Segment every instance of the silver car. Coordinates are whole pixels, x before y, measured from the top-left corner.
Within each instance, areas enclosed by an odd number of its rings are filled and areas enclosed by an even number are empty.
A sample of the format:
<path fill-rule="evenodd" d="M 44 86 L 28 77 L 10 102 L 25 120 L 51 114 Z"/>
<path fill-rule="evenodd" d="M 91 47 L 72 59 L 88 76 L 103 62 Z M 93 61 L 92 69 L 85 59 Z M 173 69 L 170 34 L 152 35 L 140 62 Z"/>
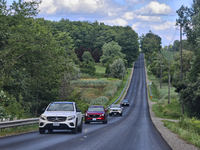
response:
<path fill-rule="evenodd" d="M 120 104 L 114 104 L 112 105 L 111 106 L 109 112 L 109 116 L 116 115 L 120 114 L 118 115 L 122 116 L 123 111 L 123 106 L 122 108 Z"/>

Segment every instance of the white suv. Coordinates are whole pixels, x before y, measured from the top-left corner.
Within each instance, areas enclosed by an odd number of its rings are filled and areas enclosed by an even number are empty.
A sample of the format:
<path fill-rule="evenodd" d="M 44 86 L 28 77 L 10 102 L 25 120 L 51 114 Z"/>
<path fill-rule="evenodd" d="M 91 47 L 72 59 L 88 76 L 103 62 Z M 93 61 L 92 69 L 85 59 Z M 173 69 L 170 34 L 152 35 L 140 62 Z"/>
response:
<path fill-rule="evenodd" d="M 53 102 L 49 104 L 44 113 L 40 116 L 39 121 L 39 132 L 40 134 L 44 134 L 46 129 L 47 130 L 50 132 L 53 132 L 53 130 L 64 130 L 62 129 L 71 130 L 75 135 L 77 132 L 82 132 L 82 128 L 83 116 L 80 109 L 79 110 L 75 102 Z"/>
<path fill-rule="evenodd" d="M 112 105 L 111 106 L 109 112 L 109 116 L 112 116 L 113 114 L 116 115 L 114 114 L 119 114 L 121 117 L 123 112 L 123 106 L 122 108 L 120 104 L 114 104 Z"/>

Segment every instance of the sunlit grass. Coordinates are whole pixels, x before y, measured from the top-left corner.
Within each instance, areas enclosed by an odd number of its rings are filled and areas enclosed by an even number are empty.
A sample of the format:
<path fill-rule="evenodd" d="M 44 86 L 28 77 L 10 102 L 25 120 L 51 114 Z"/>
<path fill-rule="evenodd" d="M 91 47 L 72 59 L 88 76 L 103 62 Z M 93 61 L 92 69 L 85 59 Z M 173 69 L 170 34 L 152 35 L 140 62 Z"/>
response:
<path fill-rule="evenodd" d="M 0 136 L 9 136 L 13 135 L 20 134 L 32 131 L 34 131 L 38 130 L 39 126 L 38 127 L 38 123 L 36 124 L 26 125 L 15 127 L 8 128 L 2 129 L 0 129 Z"/>
<path fill-rule="evenodd" d="M 162 121 L 164 122 L 164 126 L 165 126 L 175 133 L 178 134 L 179 137 L 185 140 L 199 148 L 200 148 L 200 136 L 198 132 L 193 128 L 191 126 L 190 130 L 189 128 L 185 128 L 182 126 L 181 126 L 179 122 L 174 122 L 166 121 Z"/>
<path fill-rule="evenodd" d="M 105 64 L 104 67 L 102 64 L 98 63 L 95 64 L 96 72 L 99 73 L 105 73 L 106 68 Z"/>

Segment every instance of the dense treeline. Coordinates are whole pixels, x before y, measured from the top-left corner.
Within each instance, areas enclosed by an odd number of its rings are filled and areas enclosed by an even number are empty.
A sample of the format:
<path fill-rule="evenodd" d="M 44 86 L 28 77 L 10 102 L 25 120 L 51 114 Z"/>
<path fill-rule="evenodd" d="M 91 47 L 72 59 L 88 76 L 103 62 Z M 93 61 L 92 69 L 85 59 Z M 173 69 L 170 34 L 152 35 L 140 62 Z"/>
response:
<path fill-rule="evenodd" d="M 34 117 L 39 115 L 43 107 L 46 107 L 49 102 L 61 100 L 79 100 L 81 93 L 74 91 L 73 87 L 70 85 L 70 81 L 80 78 L 80 73 L 88 73 L 95 76 L 95 71 L 94 62 L 100 62 L 101 57 L 105 55 L 108 49 L 101 49 L 106 44 L 113 43 L 114 45 L 118 45 L 121 51 L 119 56 L 115 58 L 112 57 L 106 61 L 115 62 L 115 60 L 122 65 L 122 76 L 118 76 L 123 78 L 125 72 L 124 63 L 129 67 L 136 60 L 139 53 L 138 35 L 129 26 L 125 27 L 117 26 L 111 27 L 97 21 L 93 23 L 85 21 L 70 21 L 67 19 L 62 19 L 58 22 L 44 20 L 43 18 L 34 19 L 39 12 L 38 7 L 40 3 L 34 1 L 30 2 L 14 1 L 10 7 L 6 7 L 6 1 L 2 0 L 0 2 L 0 87 L 0 118 L 9 116 L 14 117 Z"/>
<path fill-rule="evenodd" d="M 200 6 L 199 0 L 193 0 L 193 5 L 189 8 L 190 7 L 181 6 L 177 13 L 179 18 L 176 20 L 177 24 L 176 25 L 180 27 L 181 26 L 183 30 L 183 34 L 186 34 L 187 38 L 186 40 L 182 40 L 182 74 L 181 72 L 181 68 L 180 41 L 175 40 L 173 44 L 165 47 L 159 51 L 158 51 L 156 43 L 153 40 L 149 40 L 151 44 L 149 46 L 144 40 L 148 41 L 148 34 L 155 34 L 149 33 L 142 38 L 141 46 L 142 50 L 146 55 L 148 62 L 147 62 L 149 69 L 150 73 L 158 77 L 162 77 L 162 82 L 168 82 L 169 70 L 169 65 L 168 54 L 167 54 L 169 50 L 173 54 L 173 58 L 170 62 L 170 71 L 171 81 L 172 85 L 176 88 L 176 92 L 180 93 L 180 102 L 183 104 L 182 113 L 186 114 L 189 116 L 193 116 L 200 117 L 200 86 L 199 81 L 200 83 L 200 47 L 199 43 L 200 35 L 200 14 L 199 10 Z M 162 65 L 162 75 L 160 72 Z M 146 50 L 148 47 L 148 51 Z"/>
<path fill-rule="evenodd" d="M 100 57 L 103 53 L 102 48 L 105 43 L 108 43 L 114 41 L 119 44 L 122 48 L 122 53 L 126 54 L 125 60 L 126 59 L 130 67 L 132 64 L 137 58 L 139 51 L 138 36 L 136 32 L 129 26 L 124 27 L 120 26 L 110 26 L 103 24 L 105 23 L 94 22 L 82 21 L 84 22 L 78 21 L 71 21 L 67 19 L 62 19 L 58 22 L 54 22 L 44 20 L 40 18 L 35 20 L 41 24 L 49 25 L 48 26 L 53 29 L 53 33 L 57 33 L 59 31 L 68 33 L 71 38 L 72 36 L 72 38 L 74 42 L 75 51 L 78 56 L 79 60 L 82 61 L 82 56 L 85 51 L 89 51 L 96 63 L 100 61 Z"/>

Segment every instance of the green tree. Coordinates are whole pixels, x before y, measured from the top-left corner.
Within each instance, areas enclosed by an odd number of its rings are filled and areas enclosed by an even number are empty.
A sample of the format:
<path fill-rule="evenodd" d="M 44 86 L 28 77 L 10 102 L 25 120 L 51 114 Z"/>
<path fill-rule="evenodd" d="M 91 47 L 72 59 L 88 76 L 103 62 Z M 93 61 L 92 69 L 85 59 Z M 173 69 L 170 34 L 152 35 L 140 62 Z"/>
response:
<path fill-rule="evenodd" d="M 131 27 L 127 26 L 126 28 L 125 26 L 125 31 L 120 34 L 117 39 L 118 44 L 122 47 L 121 53 L 125 54 L 125 58 L 123 59 L 126 59 L 129 67 L 131 67 L 133 62 L 138 59 L 139 52 L 139 48 L 138 35 Z"/>
<path fill-rule="evenodd" d="M 126 69 L 124 63 L 122 59 L 118 59 L 114 61 L 112 65 L 110 65 L 110 70 L 111 74 L 113 77 L 123 79 L 126 73 Z"/>
<path fill-rule="evenodd" d="M 94 63 L 94 59 L 92 57 L 91 53 L 87 51 L 83 53 L 82 58 L 84 62 L 90 62 Z"/>
<path fill-rule="evenodd" d="M 148 32 L 145 36 L 143 35 L 142 35 L 140 43 L 141 43 L 141 48 L 143 53 L 145 53 L 145 57 L 148 61 L 150 58 L 152 57 L 150 57 L 153 52 L 157 52 L 156 53 L 160 52 L 161 48 L 161 38 L 157 35 L 153 33 L 150 30 L 149 33 Z"/>
<path fill-rule="evenodd" d="M 190 82 L 184 82 L 183 80 L 182 85 L 185 83 L 187 85 L 183 88 L 182 86 L 181 88 L 181 92 L 180 90 L 181 96 L 182 100 L 183 99 L 185 106 L 185 108 L 187 112 L 191 117 L 195 116 L 199 118 L 200 116 L 200 108 L 199 110 L 200 104 L 200 100 L 199 102 L 200 96 L 200 77 L 198 76 L 197 80 L 195 82 L 188 84 Z"/>
<path fill-rule="evenodd" d="M 100 59 L 100 62 L 104 64 L 110 59 L 113 59 L 115 57 L 119 57 L 123 59 L 125 56 L 126 55 L 121 52 L 121 47 L 116 42 L 112 41 L 113 42 L 105 43 L 102 48 L 103 52 L 103 54 Z"/>
<path fill-rule="evenodd" d="M 86 73 L 92 75 L 94 75 L 96 70 L 94 62 L 94 60 L 91 55 L 90 52 L 84 52 L 83 57 L 82 55 L 83 63 L 80 64 L 80 69 L 82 73 Z"/>

